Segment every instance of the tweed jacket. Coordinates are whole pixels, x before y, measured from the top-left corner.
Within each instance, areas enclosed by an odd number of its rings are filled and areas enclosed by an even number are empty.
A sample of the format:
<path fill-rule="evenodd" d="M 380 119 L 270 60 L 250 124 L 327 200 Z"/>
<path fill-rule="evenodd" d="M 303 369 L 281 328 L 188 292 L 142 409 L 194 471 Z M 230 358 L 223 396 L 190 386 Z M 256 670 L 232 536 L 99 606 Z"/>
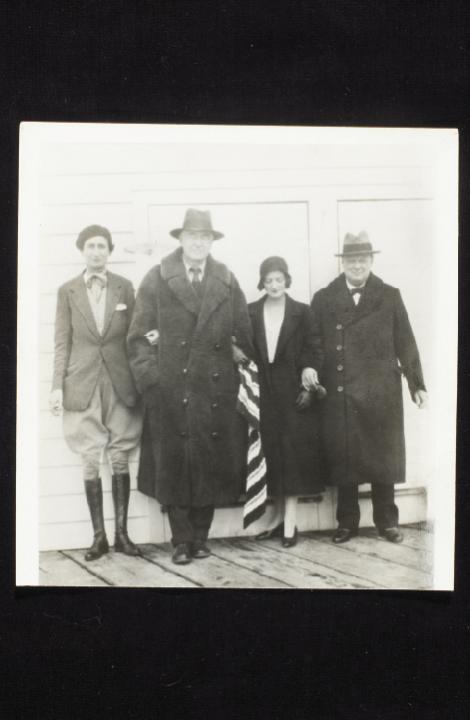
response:
<path fill-rule="evenodd" d="M 137 396 L 126 353 L 126 337 L 134 305 L 134 292 L 131 282 L 123 277 L 108 271 L 108 277 L 103 333 L 99 334 L 93 314 L 82 274 L 69 281 L 60 287 L 58 292 L 55 325 L 55 350 L 52 389 L 62 389 L 64 393 L 63 405 L 66 410 L 79 411 L 86 409 L 90 403 L 102 365 L 104 364 L 109 374 L 115 391 L 125 405 L 131 407 L 136 404 Z"/>

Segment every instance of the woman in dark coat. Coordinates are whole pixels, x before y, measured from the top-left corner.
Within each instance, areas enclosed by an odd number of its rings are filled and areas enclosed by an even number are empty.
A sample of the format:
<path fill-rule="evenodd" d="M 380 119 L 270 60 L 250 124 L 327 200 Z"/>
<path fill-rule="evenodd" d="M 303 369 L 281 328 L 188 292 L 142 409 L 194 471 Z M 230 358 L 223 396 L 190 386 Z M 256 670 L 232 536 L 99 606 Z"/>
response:
<path fill-rule="evenodd" d="M 94 541 L 84 557 L 87 561 L 97 559 L 109 550 L 104 524 L 102 486 L 99 473 L 102 450 L 107 449 L 113 471 L 112 492 L 115 511 L 115 550 L 130 555 L 140 555 L 139 549 L 130 541 L 127 532 L 127 515 L 130 493 L 128 454 L 139 442 L 142 424 L 142 420 L 135 387 L 126 354 L 126 337 L 134 304 L 134 293 L 131 281 L 106 270 L 107 260 L 114 247 L 109 230 L 96 224 L 85 228 L 78 236 L 76 245 L 82 253 L 86 268 L 82 273 L 59 288 L 55 326 L 55 346 L 54 371 L 50 401 L 51 413 L 58 415 L 63 411 L 64 436 L 69 448 L 81 456 L 86 494 L 94 532 Z"/>
<path fill-rule="evenodd" d="M 267 292 L 260 300 L 248 306 L 252 324 L 260 381 L 260 419 L 261 437 L 267 464 L 268 493 L 277 500 L 280 512 L 284 505 L 284 522 L 273 529 L 259 535 L 259 540 L 283 533 L 283 546 L 295 545 L 297 537 L 296 518 L 297 496 L 317 495 L 323 488 L 318 435 L 318 425 L 316 405 L 319 394 L 318 375 L 322 357 L 319 339 L 314 333 L 311 312 L 309 306 L 294 300 L 285 292 L 292 282 L 285 260 L 279 257 L 269 257 L 261 263 L 259 289 Z"/>

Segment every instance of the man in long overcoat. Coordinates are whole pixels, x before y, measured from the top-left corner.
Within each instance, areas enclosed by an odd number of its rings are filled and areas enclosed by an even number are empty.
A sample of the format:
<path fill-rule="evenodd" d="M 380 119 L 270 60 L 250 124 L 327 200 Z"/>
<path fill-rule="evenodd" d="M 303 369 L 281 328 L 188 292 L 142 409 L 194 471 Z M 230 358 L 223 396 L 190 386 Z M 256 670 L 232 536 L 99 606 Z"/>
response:
<path fill-rule="evenodd" d="M 142 393 L 146 409 L 139 475 L 139 489 L 167 506 L 174 547 L 173 562 L 183 564 L 210 554 L 206 542 L 216 505 L 234 503 L 242 493 L 246 467 L 246 424 L 236 409 L 239 381 L 235 360 L 252 356 L 251 329 L 245 298 L 236 279 L 226 266 L 214 260 L 210 254 L 212 242 L 224 236 L 213 229 L 209 212 L 189 208 L 182 227 L 169 233 L 180 241 L 180 246 L 147 273 L 140 286 L 128 337 L 129 360 L 138 390 Z"/>
<path fill-rule="evenodd" d="M 380 534 L 392 542 L 402 542 L 403 536 L 398 527 L 398 509 L 394 501 L 394 485 L 405 482 L 405 447 L 402 390 L 402 375 L 406 378 L 412 399 L 421 409 L 426 403 L 427 397 L 417 345 L 399 290 L 385 283 L 371 272 L 375 252 L 366 233 L 362 232 L 357 236 L 346 234 L 342 254 L 343 273 L 313 297 L 312 308 L 324 346 L 324 364 L 321 379 L 328 393 L 322 406 L 321 435 L 327 463 L 330 484 L 338 486 L 337 529 L 333 537 L 335 543 L 345 542 L 357 534 L 359 523 L 358 485 L 364 483 L 371 483 L 374 522 Z"/>

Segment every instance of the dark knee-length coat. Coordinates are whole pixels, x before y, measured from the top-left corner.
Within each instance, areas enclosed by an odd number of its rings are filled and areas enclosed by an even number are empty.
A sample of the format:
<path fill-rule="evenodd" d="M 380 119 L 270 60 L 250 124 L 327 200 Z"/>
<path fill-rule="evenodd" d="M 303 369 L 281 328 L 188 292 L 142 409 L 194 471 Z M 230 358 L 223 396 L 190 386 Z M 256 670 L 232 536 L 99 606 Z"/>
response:
<path fill-rule="evenodd" d="M 269 364 L 264 321 L 264 297 L 248 306 L 252 323 L 257 364 L 259 369 L 260 389 L 260 427 L 263 449 L 266 456 L 268 491 L 271 496 L 287 495 L 314 495 L 322 490 L 324 481 L 319 442 L 318 401 L 314 399 L 309 409 L 301 411 L 297 409 L 295 402 L 302 388 L 301 379 L 302 370 L 307 367 L 320 368 L 322 355 L 320 338 L 315 335 L 311 311 L 308 305 L 296 301 L 286 295 L 285 313 L 273 362 Z"/>
<path fill-rule="evenodd" d="M 247 427 L 244 420 L 236 410 L 236 401 L 239 387 L 238 372 L 232 357 L 232 336 L 248 357 L 253 355 L 250 323 L 245 299 L 234 276 L 227 267 L 208 256 L 204 279 L 204 295 L 201 304 L 189 282 L 182 259 L 182 252 L 179 248 L 147 273 L 137 293 L 135 309 L 128 336 L 128 352 L 131 367 L 138 390 L 142 393 L 146 407 L 138 481 L 139 490 L 158 499 L 163 505 L 196 506 L 224 504 L 235 502 L 243 491 L 246 473 L 246 443 Z M 152 347 L 143 336 L 153 328 L 159 331 L 158 345 Z"/>
<path fill-rule="evenodd" d="M 321 408 L 321 434 L 328 467 L 329 483 L 336 485 L 356 485 L 370 482 L 388 484 L 405 482 L 405 448 L 402 389 L 402 374 L 406 379 L 412 396 L 417 390 L 425 388 L 418 349 L 403 301 L 398 289 L 386 284 L 374 274 L 370 275 L 358 305 L 354 304 L 343 274 L 313 296 L 312 307 L 317 330 L 323 338 L 324 362 L 321 380 L 329 392 Z"/>

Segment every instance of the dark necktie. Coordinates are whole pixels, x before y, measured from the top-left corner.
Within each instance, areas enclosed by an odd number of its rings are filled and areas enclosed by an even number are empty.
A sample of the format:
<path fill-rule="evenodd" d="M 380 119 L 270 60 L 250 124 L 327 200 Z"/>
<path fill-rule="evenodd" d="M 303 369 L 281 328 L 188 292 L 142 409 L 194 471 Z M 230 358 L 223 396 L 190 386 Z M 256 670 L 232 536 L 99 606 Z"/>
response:
<path fill-rule="evenodd" d="M 351 296 L 353 296 L 356 294 L 362 295 L 364 289 L 363 287 L 359 288 L 359 287 L 357 288 L 351 288 L 350 291 Z"/>
<path fill-rule="evenodd" d="M 200 278 L 201 274 L 201 268 L 197 267 L 190 267 L 190 271 L 192 278 L 191 284 L 198 298 L 201 299 L 202 297 L 202 283 Z"/>

